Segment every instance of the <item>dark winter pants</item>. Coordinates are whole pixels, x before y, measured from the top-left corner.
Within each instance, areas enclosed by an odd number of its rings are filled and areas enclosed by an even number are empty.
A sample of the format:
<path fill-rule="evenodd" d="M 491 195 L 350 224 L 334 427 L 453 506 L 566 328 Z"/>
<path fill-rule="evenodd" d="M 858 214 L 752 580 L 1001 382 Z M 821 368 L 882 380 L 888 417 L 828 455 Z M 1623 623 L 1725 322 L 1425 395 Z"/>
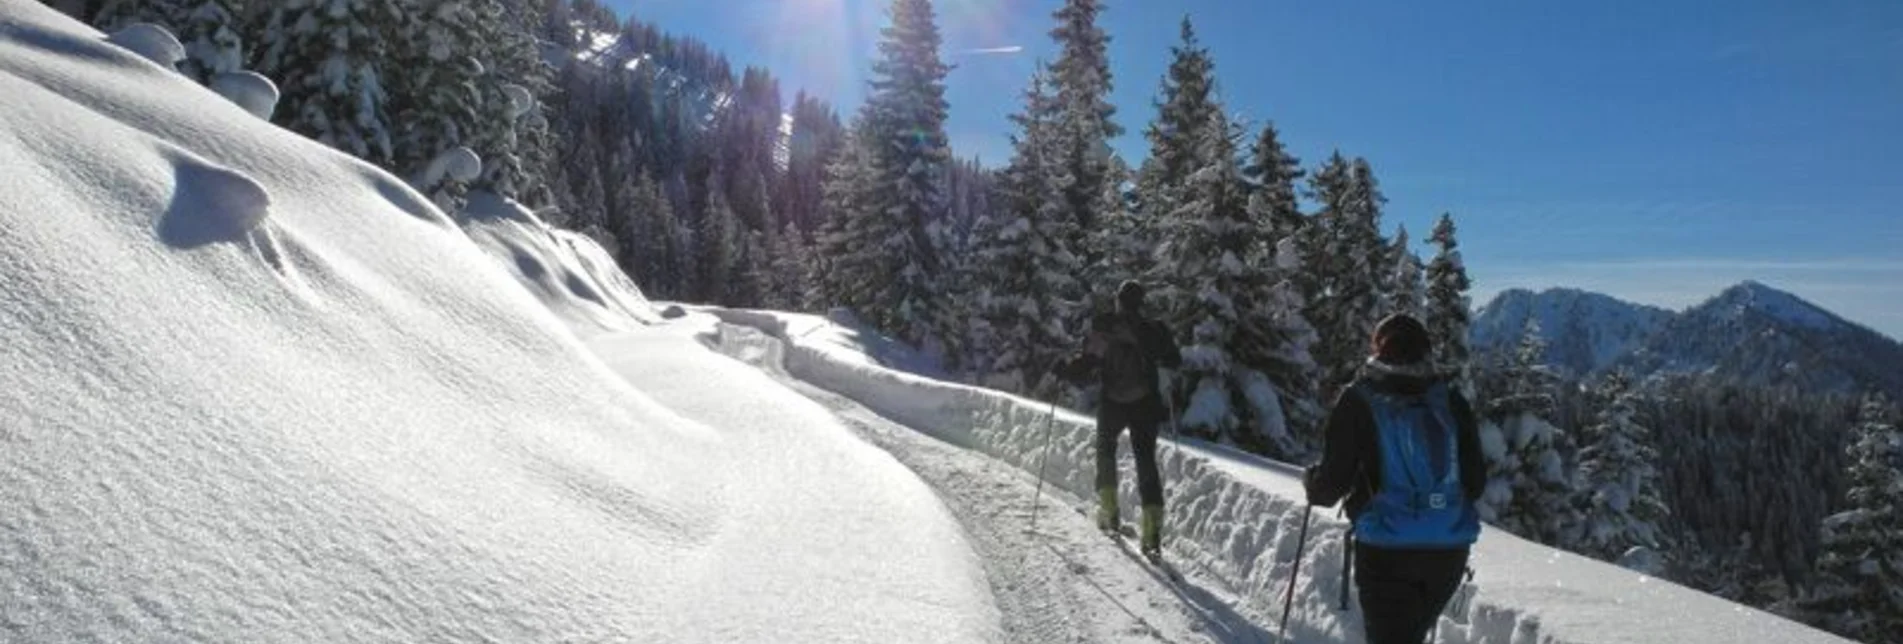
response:
<path fill-rule="evenodd" d="M 1437 622 L 1439 614 L 1458 588 L 1469 557 L 1469 550 L 1401 550 L 1380 548 L 1357 543 L 1355 547 L 1355 579 L 1364 616 L 1365 637 L 1368 644 L 1422 644 Z"/>
<path fill-rule="evenodd" d="M 1160 402 L 1152 400 L 1135 403 L 1118 403 L 1105 400 L 1099 410 L 1097 420 L 1097 451 L 1095 487 L 1099 490 L 1117 487 L 1117 459 L 1118 437 L 1125 428 L 1130 430 L 1132 448 L 1137 470 L 1139 497 L 1143 505 L 1163 505 L 1163 492 L 1155 458 L 1159 424 L 1166 412 Z"/>

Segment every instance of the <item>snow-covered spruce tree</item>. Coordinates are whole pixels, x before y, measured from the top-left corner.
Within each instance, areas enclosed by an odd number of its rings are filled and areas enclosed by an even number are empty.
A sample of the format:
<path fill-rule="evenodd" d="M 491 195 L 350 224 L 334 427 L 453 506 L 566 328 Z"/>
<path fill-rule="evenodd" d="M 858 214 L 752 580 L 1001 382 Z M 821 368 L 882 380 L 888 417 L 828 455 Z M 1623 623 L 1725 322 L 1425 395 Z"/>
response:
<path fill-rule="evenodd" d="M 850 127 L 836 159 L 826 169 L 815 248 L 810 259 L 809 279 L 817 291 L 816 308 L 843 306 L 858 312 L 872 305 L 874 295 L 891 276 L 877 272 L 879 259 L 876 255 L 866 256 L 875 241 L 871 236 L 874 231 L 863 215 L 870 206 L 874 177 L 870 150 L 865 135 L 865 119 L 861 116 Z"/>
<path fill-rule="evenodd" d="M 1285 336 L 1275 265 L 1264 252 L 1275 244 L 1269 229 L 1258 224 L 1262 211 L 1250 208 L 1250 190 L 1238 167 L 1234 135 L 1225 115 L 1219 109 L 1199 134 L 1202 138 L 1197 160 L 1203 166 L 1191 175 L 1182 206 L 1164 220 L 1155 280 L 1163 286 L 1161 300 L 1175 304 L 1165 311 L 1172 327 L 1191 331 L 1181 376 L 1190 395 L 1181 422 L 1185 431 L 1236 445 L 1255 452 L 1293 459 L 1304 454 L 1307 448 L 1290 430 L 1284 407 L 1285 391 L 1267 374 L 1288 375 L 1312 367 L 1285 353 L 1304 339 Z M 1305 385 L 1291 383 L 1299 394 L 1307 392 Z"/>
<path fill-rule="evenodd" d="M 91 24 L 105 33 L 110 34 L 136 23 L 151 23 L 166 27 L 184 42 L 184 38 L 176 32 L 189 9 L 189 4 L 199 0 L 104 0 L 97 7 L 90 19 Z"/>
<path fill-rule="evenodd" d="M 1384 286 L 1386 296 L 1385 309 L 1381 315 L 1403 313 L 1420 318 L 1424 313 L 1425 290 L 1424 270 L 1421 260 L 1409 247 L 1409 236 L 1403 225 L 1398 230 L 1390 248 L 1391 268 Z"/>
<path fill-rule="evenodd" d="M 854 296 L 848 300 L 865 320 L 900 339 L 952 359 L 957 355 L 944 345 L 957 336 L 956 321 L 946 314 L 948 299 L 941 294 L 943 266 L 936 243 L 943 238 L 936 221 L 943 208 L 942 177 L 950 156 L 944 125 L 947 115 L 944 81 L 948 68 L 940 58 L 941 37 L 930 0 L 894 0 L 890 12 L 891 23 L 882 30 L 878 57 L 872 68 L 871 92 L 862 108 L 859 131 L 864 159 L 855 169 L 865 174 L 864 193 L 842 212 L 845 235 L 857 241 L 842 254 L 829 258 L 837 279 L 853 285 Z"/>
<path fill-rule="evenodd" d="M 1469 361 L 1468 337 L 1471 313 L 1471 304 L 1468 294 L 1471 287 L 1458 247 L 1455 225 L 1450 214 L 1443 213 L 1434 227 L 1430 240 L 1438 249 L 1426 269 L 1427 286 L 1425 320 L 1437 352 L 1437 362 L 1444 368 L 1461 372 L 1465 382 Z"/>
<path fill-rule="evenodd" d="M 1546 346 L 1542 330 L 1536 318 L 1528 318 L 1519 341 L 1501 369 L 1502 389 L 1487 397 L 1489 415 L 1500 417 L 1523 413 L 1550 418 L 1556 409 L 1555 391 L 1560 379 L 1546 362 Z"/>
<path fill-rule="evenodd" d="M 1310 273 L 1303 285 L 1309 300 L 1308 318 L 1322 335 L 1314 353 L 1323 370 L 1325 390 L 1332 391 L 1351 381 L 1366 357 L 1368 339 L 1376 322 L 1384 315 L 1382 286 L 1391 270 L 1384 260 L 1390 253 L 1379 232 L 1380 205 L 1385 201 L 1366 161 L 1358 158 L 1350 162 L 1337 152 L 1310 177 L 1311 194 L 1321 207 L 1304 238 L 1308 245 L 1304 255 L 1310 258 Z"/>
<path fill-rule="evenodd" d="M 401 64 L 391 46 L 407 37 L 403 30 L 411 21 L 408 0 L 282 0 L 267 15 L 257 71 L 278 82 L 282 98 L 273 120 L 290 129 L 382 167 L 394 168 L 395 155 L 385 78 Z"/>
<path fill-rule="evenodd" d="M 484 18 L 475 54 L 484 63 L 484 73 L 476 85 L 482 97 L 473 147 L 484 157 L 484 172 L 475 186 L 533 206 L 545 206 L 554 200 L 543 171 L 554 153 L 555 144 L 541 100 L 553 94 L 550 70 L 534 32 L 539 29 L 525 0 L 504 0 L 496 6 L 502 13 Z"/>
<path fill-rule="evenodd" d="M 1577 550 L 1603 560 L 1616 561 L 1634 546 L 1664 551 L 1666 544 L 1664 526 L 1669 514 L 1660 491 L 1660 475 L 1651 431 L 1637 419 L 1638 392 L 1626 374 L 1614 371 L 1602 380 L 1592 398 L 1603 404 L 1594 423 L 1584 431 L 1578 469 L 1579 494 L 1584 516 Z"/>
<path fill-rule="evenodd" d="M 1479 505 L 1482 518 L 1522 537 L 1558 547 L 1572 547 L 1577 541 L 1582 518 L 1575 504 L 1575 470 L 1567 466 L 1566 455 L 1573 451 L 1571 436 L 1545 419 L 1553 414 L 1556 379 L 1544 362 L 1544 346 L 1536 323 L 1529 323 L 1521 343 L 1505 369 L 1504 393 L 1489 398 L 1485 422 L 1481 429 L 1482 446 L 1489 462 L 1489 489 Z"/>
<path fill-rule="evenodd" d="M 1249 150 L 1249 161 L 1242 169 L 1243 176 L 1248 180 L 1252 191 L 1251 198 L 1263 200 L 1263 207 L 1258 210 L 1264 216 L 1257 219 L 1258 225 L 1273 231 L 1276 240 L 1292 238 L 1306 223 L 1299 209 L 1297 183 L 1305 176 L 1299 160 L 1288 153 L 1273 122 L 1264 125 Z"/>
<path fill-rule="evenodd" d="M 1083 288 L 1075 278 L 1082 264 L 1074 245 L 1076 224 L 1065 210 L 1062 192 L 1071 179 L 1065 170 L 1059 113 L 1043 72 L 1038 72 L 1025 95 L 1025 108 L 1012 118 L 1020 131 L 1013 136 L 1014 156 L 1000 178 L 1004 207 L 980 219 L 973 232 L 971 308 L 980 324 L 971 340 L 981 373 L 977 374 L 986 385 L 1036 396 L 1056 396 L 1060 383 L 1046 376 L 1056 358 L 1074 349 L 1077 341 L 1067 326 Z"/>
<path fill-rule="evenodd" d="M 771 262 L 764 305 L 775 310 L 798 311 L 805 306 L 806 277 L 805 270 L 809 260 L 805 235 L 799 228 L 796 221 L 789 219 L 773 239 L 775 246 L 770 254 Z"/>
<path fill-rule="evenodd" d="M 90 24 L 109 34 L 130 25 L 141 22 L 157 24 L 170 30 L 185 48 L 186 58 L 178 66 L 179 72 L 201 84 L 208 84 L 216 74 L 244 69 L 245 56 L 241 22 L 245 8 L 243 0 L 104 0 L 90 18 Z"/>
<path fill-rule="evenodd" d="M 1845 509 L 1828 517 L 1823 524 L 1823 553 L 1817 565 L 1823 581 L 1806 604 L 1831 630 L 1870 642 L 1896 642 L 1903 632 L 1903 434 L 1897 428 L 1890 402 L 1875 394 L 1864 399 L 1857 427 L 1848 435 Z"/>
<path fill-rule="evenodd" d="M 1324 410 L 1319 389 L 1320 370 L 1311 353 L 1320 337 L 1305 315 L 1306 304 L 1296 280 L 1306 269 L 1296 236 L 1304 222 L 1297 199 L 1297 182 L 1303 174 L 1298 160 L 1286 151 L 1274 126 L 1265 125 L 1250 149 L 1250 161 L 1242 169 L 1250 190 L 1249 213 L 1256 228 L 1266 232 L 1263 240 L 1246 261 L 1265 270 L 1271 285 L 1257 305 L 1264 313 L 1256 330 L 1263 341 L 1259 358 L 1251 357 L 1251 366 L 1262 371 L 1280 396 L 1290 432 L 1298 443 L 1310 449 L 1318 445 L 1320 424 Z"/>
<path fill-rule="evenodd" d="M 613 219 L 627 222 L 617 236 L 621 243 L 620 264 L 629 269 L 646 294 L 659 298 L 675 297 L 681 277 L 676 272 L 680 224 L 658 186 L 646 172 L 637 169 L 621 175 L 619 183 L 627 185 L 628 201 L 616 207 L 620 211 Z"/>
<path fill-rule="evenodd" d="M 1061 188 L 1063 214 L 1072 224 L 1066 245 L 1082 252 L 1084 265 L 1097 265 L 1101 258 L 1101 240 L 1085 238 L 1107 229 L 1101 223 L 1120 208 L 1119 185 L 1122 180 L 1110 142 L 1124 131 L 1114 120 L 1116 109 L 1110 98 L 1113 82 L 1107 48 L 1110 38 L 1097 23 L 1104 8 L 1103 0 L 1066 0 L 1053 16 L 1059 23 L 1049 34 L 1059 46 L 1059 54 L 1049 69 L 1060 126 L 1055 141 L 1059 147 L 1056 163 L 1068 180 Z"/>
<path fill-rule="evenodd" d="M 1180 25 L 1181 43 L 1171 48 L 1172 60 L 1155 102 L 1159 113 L 1144 131 L 1151 150 L 1137 174 L 1137 208 L 1127 216 L 1115 217 L 1097 244 L 1112 256 L 1106 274 L 1115 278 L 1146 274 L 1154 264 L 1154 244 L 1161 221 L 1179 209 L 1190 174 L 1196 170 L 1197 136 L 1218 110 L 1213 91 L 1213 63 L 1206 48 L 1202 47 L 1187 16 Z"/>
<path fill-rule="evenodd" d="M 482 42 L 484 16 L 478 11 L 495 8 L 490 0 L 407 0 L 415 9 L 406 31 L 410 37 L 391 44 L 403 72 L 386 78 L 395 129 L 395 157 L 399 174 L 410 177 L 440 151 L 466 145 L 486 157 L 487 150 L 476 144 L 478 127 L 507 125 L 504 123 L 479 124 L 487 107 L 479 83 L 486 82 L 484 63 L 478 56 L 490 44 Z"/>
<path fill-rule="evenodd" d="M 697 259 L 693 293 L 696 300 L 711 304 L 725 304 L 728 296 L 738 257 L 744 252 L 745 233 L 728 203 L 717 174 L 711 174 L 707 182 L 706 206 L 694 235 L 693 256 Z"/>
<path fill-rule="evenodd" d="M 241 22 L 246 7 L 242 0 L 104 0 L 92 15 L 81 17 L 106 33 L 111 33 L 135 23 L 144 22 L 161 25 L 171 31 L 185 48 L 186 59 L 179 64 L 179 72 L 202 84 L 208 84 L 217 74 L 243 69 L 245 61 Z"/>

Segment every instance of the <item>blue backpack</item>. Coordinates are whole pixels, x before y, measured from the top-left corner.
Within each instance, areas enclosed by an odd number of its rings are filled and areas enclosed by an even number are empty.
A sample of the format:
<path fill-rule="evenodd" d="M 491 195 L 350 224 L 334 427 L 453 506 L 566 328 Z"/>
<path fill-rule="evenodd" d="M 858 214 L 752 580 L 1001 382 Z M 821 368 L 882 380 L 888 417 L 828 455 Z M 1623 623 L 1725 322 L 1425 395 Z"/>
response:
<path fill-rule="evenodd" d="M 1452 414 L 1446 384 L 1435 384 L 1420 395 L 1397 395 L 1378 392 L 1358 383 L 1353 389 L 1368 403 L 1375 421 L 1380 463 L 1378 486 L 1370 502 L 1354 521 L 1355 539 L 1372 546 L 1402 549 L 1434 549 L 1466 547 L 1476 542 L 1480 528 L 1477 511 L 1465 495 L 1461 485 L 1457 428 Z"/>

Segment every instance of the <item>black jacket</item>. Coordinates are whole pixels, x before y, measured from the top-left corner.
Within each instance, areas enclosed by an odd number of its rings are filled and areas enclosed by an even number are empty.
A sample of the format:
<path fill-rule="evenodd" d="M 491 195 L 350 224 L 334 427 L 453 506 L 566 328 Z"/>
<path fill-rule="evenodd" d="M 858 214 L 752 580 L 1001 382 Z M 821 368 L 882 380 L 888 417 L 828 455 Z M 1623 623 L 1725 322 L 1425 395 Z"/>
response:
<path fill-rule="evenodd" d="M 1100 387 L 1109 375 L 1100 368 L 1104 360 L 1101 352 L 1108 344 L 1101 337 L 1111 332 L 1115 325 L 1134 324 L 1138 343 L 1144 359 L 1152 368 L 1145 370 L 1149 391 L 1156 391 L 1158 387 L 1156 367 L 1177 369 L 1182 363 L 1180 350 L 1167 327 L 1159 322 L 1141 317 L 1120 313 L 1097 315 L 1092 322 L 1092 327 L 1081 350 L 1060 367 L 1059 375 L 1076 384 L 1085 385 L 1094 374 Z"/>
<path fill-rule="evenodd" d="M 1351 517 L 1357 516 L 1379 487 L 1380 451 L 1373 413 L 1368 404 L 1351 387 L 1340 394 L 1325 424 L 1323 461 L 1306 472 L 1305 487 L 1310 505 L 1329 506 L 1346 497 L 1345 509 Z M 1477 420 L 1469 402 L 1459 391 L 1449 388 L 1451 412 L 1457 425 L 1458 455 L 1463 492 L 1470 501 L 1479 499 L 1486 487 L 1486 465 L 1480 445 Z M 1418 370 L 1372 362 L 1365 367 L 1356 382 L 1379 392 L 1403 395 L 1419 394 L 1444 378 Z"/>

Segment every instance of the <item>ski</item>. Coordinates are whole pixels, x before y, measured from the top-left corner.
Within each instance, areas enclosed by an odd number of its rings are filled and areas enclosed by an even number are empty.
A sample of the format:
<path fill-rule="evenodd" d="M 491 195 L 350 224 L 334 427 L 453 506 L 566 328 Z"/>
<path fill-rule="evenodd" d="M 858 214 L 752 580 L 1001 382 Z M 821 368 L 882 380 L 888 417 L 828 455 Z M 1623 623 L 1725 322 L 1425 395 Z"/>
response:
<path fill-rule="evenodd" d="M 1120 525 L 1116 531 L 1103 531 L 1128 556 L 1140 561 L 1158 572 L 1170 583 L 1180 585 L 1183 581 L 1181 575 L 1164 559 L 1159 551 L 1145 551 L 1131 542 L 1137 538 L 1136 531 L 1130 525 Z"/>

